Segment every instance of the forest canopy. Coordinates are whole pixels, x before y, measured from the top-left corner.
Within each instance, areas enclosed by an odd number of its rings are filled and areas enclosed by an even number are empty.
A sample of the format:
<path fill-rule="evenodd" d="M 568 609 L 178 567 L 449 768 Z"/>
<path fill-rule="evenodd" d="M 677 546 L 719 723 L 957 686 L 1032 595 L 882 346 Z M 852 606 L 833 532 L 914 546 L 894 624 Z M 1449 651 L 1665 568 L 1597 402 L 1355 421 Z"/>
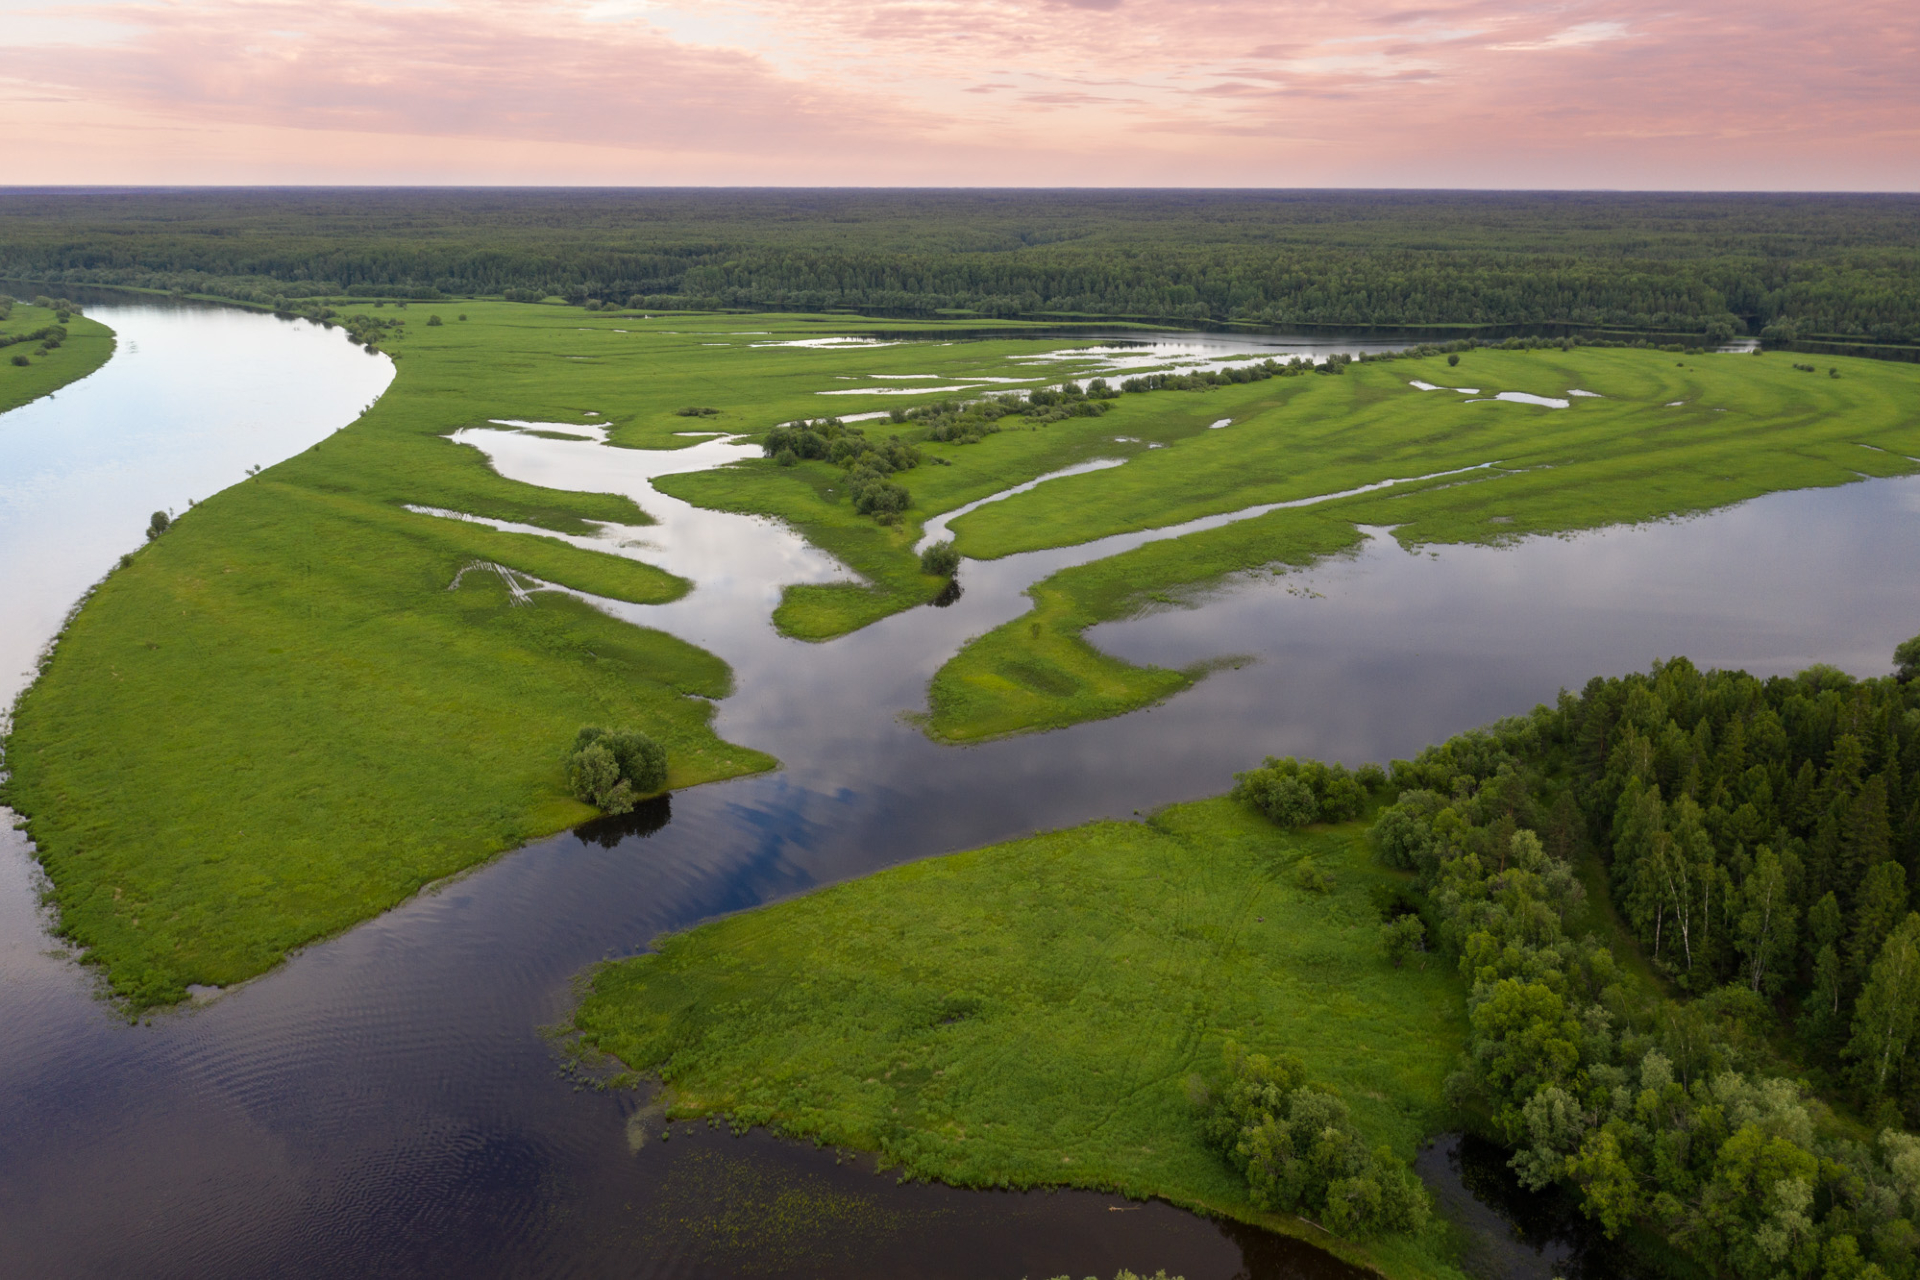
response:
<path fill-rule="evenodd" d="M 0 201 L 0 278 L 179 290 L 271 305 L 281 300 L 349 294 L 419 298 L 466 294 L 619 306 L 1111 318 L 1329 326 L 1509 326 L 1553 324 L 1723 336 L 1763 332 L 1886 344 L 1920 343 L 1920 196 L 1277 191 L 430 190 L 8 191 Z"/>

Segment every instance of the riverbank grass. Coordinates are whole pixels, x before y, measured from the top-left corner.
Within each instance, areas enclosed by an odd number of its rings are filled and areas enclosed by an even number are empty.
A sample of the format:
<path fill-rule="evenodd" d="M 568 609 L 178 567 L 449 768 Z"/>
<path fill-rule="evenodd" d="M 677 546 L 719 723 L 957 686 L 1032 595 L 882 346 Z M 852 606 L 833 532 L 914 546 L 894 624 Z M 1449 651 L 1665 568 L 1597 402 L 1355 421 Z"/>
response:
<path fill-rule="evenodd" d="M 54 392 L 94 372 L 111 357 L 116 342 L 110 327 L 79 314 L 72 314 L 62 323 L 53 310 L 15 301 L 8 316 L 0 321 L 0 336 L 16 339 L 58 324 L 67 330 L 67 336 L 52 350 L 44 350 L 40 342 L 17 341 L 0 348 L 0 412 L 4 412 Z M 25 364 L 15 362 L 24 356 Z"/>
<path fill-rule="evenodd" d="M 1359 541 L 1358 525 L 1390 526 L 1403 546 L 1501 542 L 1531 533 L 1559 533 L 1708 511 L 1776 490 L 1829 486 L 1920 470 L 1920 423 L 1910 408 L 1920 390 L 1920 366 L 1824 357 L 1811 375 L 1787 355 L 1685 355 L 1642 349 L 1469 351 L 1456 368 L 1437 358 L 1349 365 L 1343 377 L 1314 376 L 1205 391 L 1127 397 L 1127 401 L 1201 401 L 1234 422 L 1135 457 L 1126 466 L 1057 480 L 963 516 L 952 525 L 962 555 L 988 559 L 1400 479 L 1452 474 L 1281 512 L 1059 572 L 1032 587 L 1033 611 L 973 641 L 944 665 L 932 681 L 929 733 L 951 740 L 971 740 L 1130 712 L 1186 686 L 1193 674 L 1138 668 L 1099 653 L 1082 638 L 1088 626 L 1200 596 L 1229 573 L 1301 564 Z M 1560 409 L 1414 389 L 1413 380 L 1567 399 Z"/>
<path fill-rule="evenodd" d="M 1440 1124 L 1442 1083 L 1465 1039 L 1463 992 L 1449 965 L 1391 967 L 1380 948 L 1375 894 L 1398 881 L 1370 860 L 1359 823 L 1288 834 L 1227 799 L 1173 807 L 1142 823 L 1099 823 L 905 866 L 659 939 L 655 953 L 600 968 L 575 1018 L 588 1043 L 666 1081 L 675 1116 L 719 1115 L 840 1146 L 880 1152 L 907 1174 L 967 1186 L 1094 1186 L 1285 1227 L 1252 1209 L 1240 1178 L 1202 1142 L 1192 1092 L 1221 1075 L 1224 1046 L 1303 1057 L 1314 1080 L 1341 1090 L 1365 1134 L 1410 1158 L 1417 1140 Z M 1425 1242 L 1399 1239 L 1370 1251 L 1396 1274 L 1433 1274 Z M 1332 876 L 1329 893 L 1303 887 L 1305 862 Z M 1292 1228 L 1324 1244 L 1329 1238 L 1297 1223 Z"/>

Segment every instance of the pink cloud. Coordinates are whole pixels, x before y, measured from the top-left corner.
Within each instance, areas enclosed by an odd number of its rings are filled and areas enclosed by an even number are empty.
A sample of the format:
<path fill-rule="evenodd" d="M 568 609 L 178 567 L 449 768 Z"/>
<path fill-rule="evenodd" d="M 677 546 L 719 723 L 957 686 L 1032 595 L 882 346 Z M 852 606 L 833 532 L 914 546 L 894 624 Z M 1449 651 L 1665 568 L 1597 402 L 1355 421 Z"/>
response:
<path fill-rule="evenodd" d="M 723 6 L 692 0 L 445 0 L 437 4 L 263 0 L 103 1 L 84 10 L 86 37 L 19 39 L 0 68 L 0 99 L 35 123 L 0 139 L 11 181 L 118 181 L 147 161 L 135 136 L 148 124 L 200 132 L 220 174 L 182 180 L 256 180 L 248 172 L 285 174 L 288 148 L 313 157 L 315 180 L 354 180 L 355 155 L 373 153 L 420 181 L 639 181 L 1000 184 L 1133 183 L 1920 188 L 1920 18 L 1909 0 L 1859 0 L 1842 20 L 1783 0 L 1704 0 L 1686 8 L 1652 0 L 1570 0 L 1548 7 L 1482 0 L 1048 0 L 732 0 Z M 77 141 L 64 149 L 46 142 L 49 127 Z"/>

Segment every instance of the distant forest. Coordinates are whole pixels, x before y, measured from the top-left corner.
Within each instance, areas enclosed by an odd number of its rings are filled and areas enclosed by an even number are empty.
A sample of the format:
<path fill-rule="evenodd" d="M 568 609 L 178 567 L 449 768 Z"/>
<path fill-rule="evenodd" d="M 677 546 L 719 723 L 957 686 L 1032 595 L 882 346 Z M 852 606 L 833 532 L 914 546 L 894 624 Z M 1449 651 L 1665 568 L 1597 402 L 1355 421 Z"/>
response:
<path fill-rule="evenodd" d="M 1761 332 L 1866 344 L 1920 344 L 1920 197 L 1909 195 L 1749 195 L 1309 191 L 649 190 L 351 189 L 39 190 L 0 190 L 0 278 L 72 284 L 132 285 L 260 302 L 345 293 L 376 296 L 494 295 L 654 308 L 732 308 L 1006 317 L 1098 317 L 1283 326 L 1569 326 L 1722 336 Z"/>

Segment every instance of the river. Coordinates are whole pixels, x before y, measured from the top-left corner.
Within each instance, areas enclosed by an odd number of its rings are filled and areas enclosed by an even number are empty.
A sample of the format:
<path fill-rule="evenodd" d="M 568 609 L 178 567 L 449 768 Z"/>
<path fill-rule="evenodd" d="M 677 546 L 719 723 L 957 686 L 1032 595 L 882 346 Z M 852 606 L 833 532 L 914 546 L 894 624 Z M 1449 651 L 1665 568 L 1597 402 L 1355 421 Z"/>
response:
<path fill-rule="evenodd" d="M 29 851 L 18 832 L 0 837 L 0 1223 L 0 1273 L 52 1275 L 1111 1275 L 1118 1267 L 1208 1277 L 1333 1277 L 1348 1270 L 1298 1243 L 1091 1193 L 979 1194 L 899 1184 L 838 1153 L 691 1126 L 649 1135 L 638 1094 L 596 1092 L 566 1075 L 542 1029 L 566 1018 L 574 975 L 601 958 L 637 953 L 656 934 L 901 861 L 1222 791 L 1232 772 L 1271 752 L 1383 761 L 1581 682 L 1677 653 L 1770 673 L 1825 659 L 1862 675 L 1885 671 L 1919 588 L 1920 480 L 1771 496 L 1696 520 L 1410 555 L 1378 531 L 1358 554 L 1281 578 L 1249 578 L 1095 635 L 1124 656 L 1168 662 L 1244 657 L 1160 708 L 1059 732 L 961 748 L 933 745 L 903 715 L 923 708 L 926 680 L 965 638 L 1021 611 L 1025 584 L 1114 543 L 963 564 L 961 597 L 820 646 L 781 639 L 766 620 L 781 581 L 821 580 L 843 571 L 775 524 L 691 509 L 651 490 L 649 475 L 722 461 L 739 450 L 722 440 L 666 455 L 610 450 L 579 426 L 577 442 L 490 429 L 460 434 L 515 478 L 629 489 L 661 524 L 608 534 L 602 545 L 689 574 L 696 590 L 675 605 L 606 607 L 700 643 L 734 663 L 740 692 L 720 704 L 719 732 L 784 760 L 782 771 L 703 787 L 520 850 L 366 924 L 207 1004 L 128 1027 L 92 996 L 88 977 L 46 939 Z M 57 398 L 0 418 L 0 446 L 61 454 L 52 404 L 96 434 L 73 436 L 66 468 L 77 473 L 116 428 L 175 395 L 195 429 L 228 435 L 223 460 L 181 477 L 182 493 L 136 488 L 111 505 L 134 510 L 76 562 L 67 602 L 137 540 L 148 510 L 231 483 L 230 458 L 267 464 L 350 419 L 388 374 L 337 334 L 231 312 L 100 306 L 90 311 L 120 332 L 123 355 Z M 41 506 L 32 538 L 0 543 L 10 582 L 105 511 Z M 265 400 L 223 399 L 228 373 L 264 367 Z M 193 359 L 121 363 L 182 329 Z M 5 628 L 29 655 L 52 625 L 10 610 Z M 311 414 L 273 449 L 244 433 Z M 96 378 L 123 389 L 85 408 Z"/>

